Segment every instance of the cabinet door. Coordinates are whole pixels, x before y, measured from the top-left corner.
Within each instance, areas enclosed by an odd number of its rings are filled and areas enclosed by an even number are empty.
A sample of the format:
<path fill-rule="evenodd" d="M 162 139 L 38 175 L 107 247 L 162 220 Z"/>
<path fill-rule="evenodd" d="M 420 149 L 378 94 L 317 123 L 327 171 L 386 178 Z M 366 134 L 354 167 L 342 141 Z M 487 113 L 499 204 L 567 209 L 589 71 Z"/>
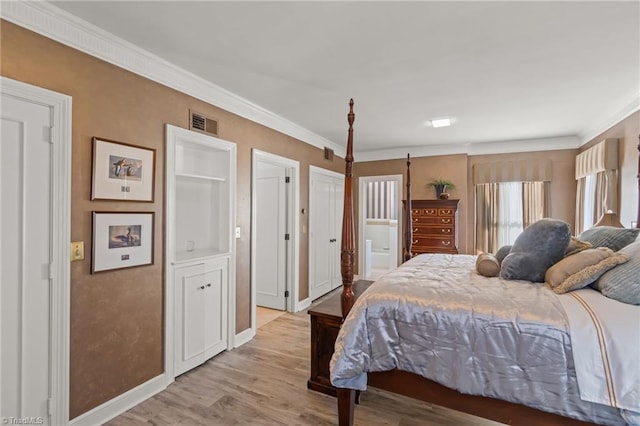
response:
<path fill-rule="evenodd" d="M 205 361 L 204 345 L 205 339 L 205 306 L 203 302 L 205 290 L 205 271 L 204 264 L 175 269 L 175 372 L 176 376 L 200 364 Z"/>
<path fill-rule="evenodd" d="M 205 266 L 206 272 L 204 276 L 204 289 L 201 295 L 204 308 L 204 333 L 203 337 L 204 357 L 204 361 L 227 349 L 227 309 L 226 305 L 228 281 L 228 262 L 227 258 L 209 262 Z"/>
<path fill-rule="evenodd" d="M 177 268 L 175 274 L 175 376 L 181 374 L 201 364 L 210 358 L 227 349 L 227 296 L 229 282 L 228 277 L 229 257 L 208 261 L 202 264 Z"/>

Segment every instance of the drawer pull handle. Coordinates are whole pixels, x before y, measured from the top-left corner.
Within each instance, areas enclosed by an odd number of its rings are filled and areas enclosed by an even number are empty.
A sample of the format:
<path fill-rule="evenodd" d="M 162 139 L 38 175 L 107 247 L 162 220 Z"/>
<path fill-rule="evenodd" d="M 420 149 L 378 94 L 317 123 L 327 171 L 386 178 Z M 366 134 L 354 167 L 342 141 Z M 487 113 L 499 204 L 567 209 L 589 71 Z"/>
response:
<path fill-rule="evenodd" d="M 443 228 L 442 230 L 441 228 L 442 233 L 447 233 L 445 234 L 451 233 L 451 229 L 447 228 Z"/>
<path fill-rule="evenodd" d="M 444 219 L 443 217 L 442 222 L 442 223 L 449 224 L 447 223 L 451 223 L 451 219 Z"/>
<path fill-rule="evenodd" d="M 418 228 L 413 228 L 413 232 L 418 232 Z"/>
<path fill-rule="evenodd" d="M 451 241 L 442 241 L 442 244 L 445 246 L 449 246 L 451 243 Z"/>
<path fill-rule="evenodd" d="M 443 210 L 443 214 L 448 215 L 452 214 L 451 213 L 451 210 Z"/>
<path fill-rule="evenodd" d="M 414 240 L 413 239 L 412 244 L 417 244 L 418 242 L 418 240 Z"/>
<path fill-rule="evenodd" d="M 412 220 L 413 222 L 417 222 L 418 220 L 418 218 L 413 218 Z"/>

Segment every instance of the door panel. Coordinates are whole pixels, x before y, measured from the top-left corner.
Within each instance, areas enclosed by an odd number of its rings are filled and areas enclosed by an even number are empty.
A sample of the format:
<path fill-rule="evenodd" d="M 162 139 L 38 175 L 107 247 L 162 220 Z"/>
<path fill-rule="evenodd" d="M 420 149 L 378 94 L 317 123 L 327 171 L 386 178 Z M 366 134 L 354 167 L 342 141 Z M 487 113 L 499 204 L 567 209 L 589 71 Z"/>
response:
<path fill-rule="evenodd" d="M 205 323 L 205 308 L 201 298 L 204 298 L 204 275 L 201 271 L 195 272 L 193 269 L 190 274 L 183 277 L 181 281 L 182 287 L 182 299 L 184 302 L 184 308 L 182 312 L 183 321 L 182 322 L 183 352 L 181 357 L 183 362 L 189 363 L 193 366 L 197 365 L 204 361 L 204 346 L 205 336 L 203 331 Z"/>
<path fill-rule="evenodd" d="M 344 178 L 334 173 L 311 168 L 310 179 L 310 247 L 309 251 L 310 291 L 310 298 L 314 300 L 341 285 L 340 256 L 344 190 Z"/>
<path fill-rule="evenodd" d="M 227 329 L 224 321 L 227 317 L 226 304 L 225 302 L 227 298 L 225 284 L 228 280 L 227 275 L 228 269 L 226 265 L 226 259 L 221 261 L 215 261 L 208 267 L 204 282 L 204 303 L 205 317 L 204 340 L 205 360 L 210 358 L 226 349 L 226 340 Z"/>
<path fill-rule="evenodd" d="M 285 294 L 287 278 L 286 276 L 287 264 L 285 235 L 286 231 L 287 216 L 286 167 L 259 161 L 257 165 L 256 176 L 256 230 L 255 234 L 256 254 L 256 293 L 257 305 L 280 310 L 286 310 L 286 301 Z"/>
<path fill-rule="evenodd" d="M 49 107 L 2 95 L 2 138 L 0 142 L 0 191 L 1 195 L 0 228 L 0 250 L 1 350 L 0 378 L 1 386 L 0 416 L 5 419 L 29 416 L 42 417 L 48 425 L 47 402 L 49 397 L 50 309 L 50 282 L 49 275 L 51 227 L 50 223 L 51 147 L 49 136 L 51 124 L 51 112 Z"/>

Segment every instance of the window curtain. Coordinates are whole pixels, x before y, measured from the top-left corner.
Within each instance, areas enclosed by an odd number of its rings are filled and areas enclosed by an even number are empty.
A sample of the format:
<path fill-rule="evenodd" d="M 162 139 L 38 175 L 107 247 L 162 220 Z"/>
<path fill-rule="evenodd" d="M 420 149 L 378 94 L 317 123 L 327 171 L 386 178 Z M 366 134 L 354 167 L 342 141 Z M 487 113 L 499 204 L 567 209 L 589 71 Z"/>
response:
<path fill-rule="evenodd" d="M 579 235 L 584 229 L 585 205 L 585 198 L 586 176 L 581 178 L 577 179 L 576 209 L 575 222 L 575 235 Z"/>
<path fill-rule="evenodd" d="M 476 189 L 476 249 L 481 252 L 495 253 L 499 247 L 498 234 L 498 227 L 497 227 L 500 204 L 500 199 L 499 194 L 500 190 L 498 184 L 477 184 Z"/>
<path fill-rule="evenodd" d="M 617 192 L 618 188 L 618 178 L 617 174 L 618 164 L 618 139 L 606 139 L 577 155 L 576 160 L 576 178 L 577 182 L 576 203 L 576 217 L 575 230 L 578 234 L 595 223 L 605 213 L 616 213 L 618 206 Z"/>
<path fill-rule="evenodd" d="M 526 228 L 534 222 L 543 218 L 550 217 L 550 182 L 522 182 L 523 227 Z"/>

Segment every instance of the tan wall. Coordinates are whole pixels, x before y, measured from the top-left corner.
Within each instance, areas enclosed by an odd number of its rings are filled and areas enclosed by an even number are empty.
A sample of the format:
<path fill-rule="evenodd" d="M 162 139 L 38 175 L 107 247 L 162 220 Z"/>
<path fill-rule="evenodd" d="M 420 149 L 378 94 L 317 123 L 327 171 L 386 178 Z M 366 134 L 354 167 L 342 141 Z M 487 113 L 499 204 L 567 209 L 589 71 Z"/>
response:
<path fill-rule="evenodd" d="M 339 157 L 332 162 L 324 160 L 322 150 L 215 107 L 9 23 L 1 21 L 1 75 L 73 96 L 71 241 L 85 241 L 86 260 L 71 263 L 70 417 L 75 417 L 163 372 L 163 347 L 164 183 L 164 123 L 188 128 L 189 108 L 219 119 L 221 138 L 237 143 L 238 159 L 237 225 L 241 227 L 243 237 L 237 241 L 237 333 L 250 326 L 250 191 L 251 149 L 256 148 L 300 161 L 300 207 L 308 209 L 308 170 L 310 164 L 336 171 L 343 171 L 344 163 Z M 154 203 L 90 201 L 92 150 L 91 140 L 95 136 L 156 149 L 155 199 Z M 95 211 L 155 211 L 154 265 L 91 275 L 91 214 Z M 308 297 L 308 235 L 300 235 L 300 300 Z M 300 224 L 308 228 L 308 214 L 300 217 Z"/>
<path fill-rule="evenodd" d="M 619 217 L 622 224 L 627 227 L 631 226 L 631 221 L 638 221 L 638 212 L 640 208 L 638 201 L 638 184 L 637 175 L 639 171 L 638 156 L 638 147 L 640 132 L 640 111 L 638 111 L 592 139 L 579 150 L 581 152 L 589 148 L 598 142 L 608 138 L 617 138 L 619 141 L 619 164 L 620 168 L 619 177 Z"/>

